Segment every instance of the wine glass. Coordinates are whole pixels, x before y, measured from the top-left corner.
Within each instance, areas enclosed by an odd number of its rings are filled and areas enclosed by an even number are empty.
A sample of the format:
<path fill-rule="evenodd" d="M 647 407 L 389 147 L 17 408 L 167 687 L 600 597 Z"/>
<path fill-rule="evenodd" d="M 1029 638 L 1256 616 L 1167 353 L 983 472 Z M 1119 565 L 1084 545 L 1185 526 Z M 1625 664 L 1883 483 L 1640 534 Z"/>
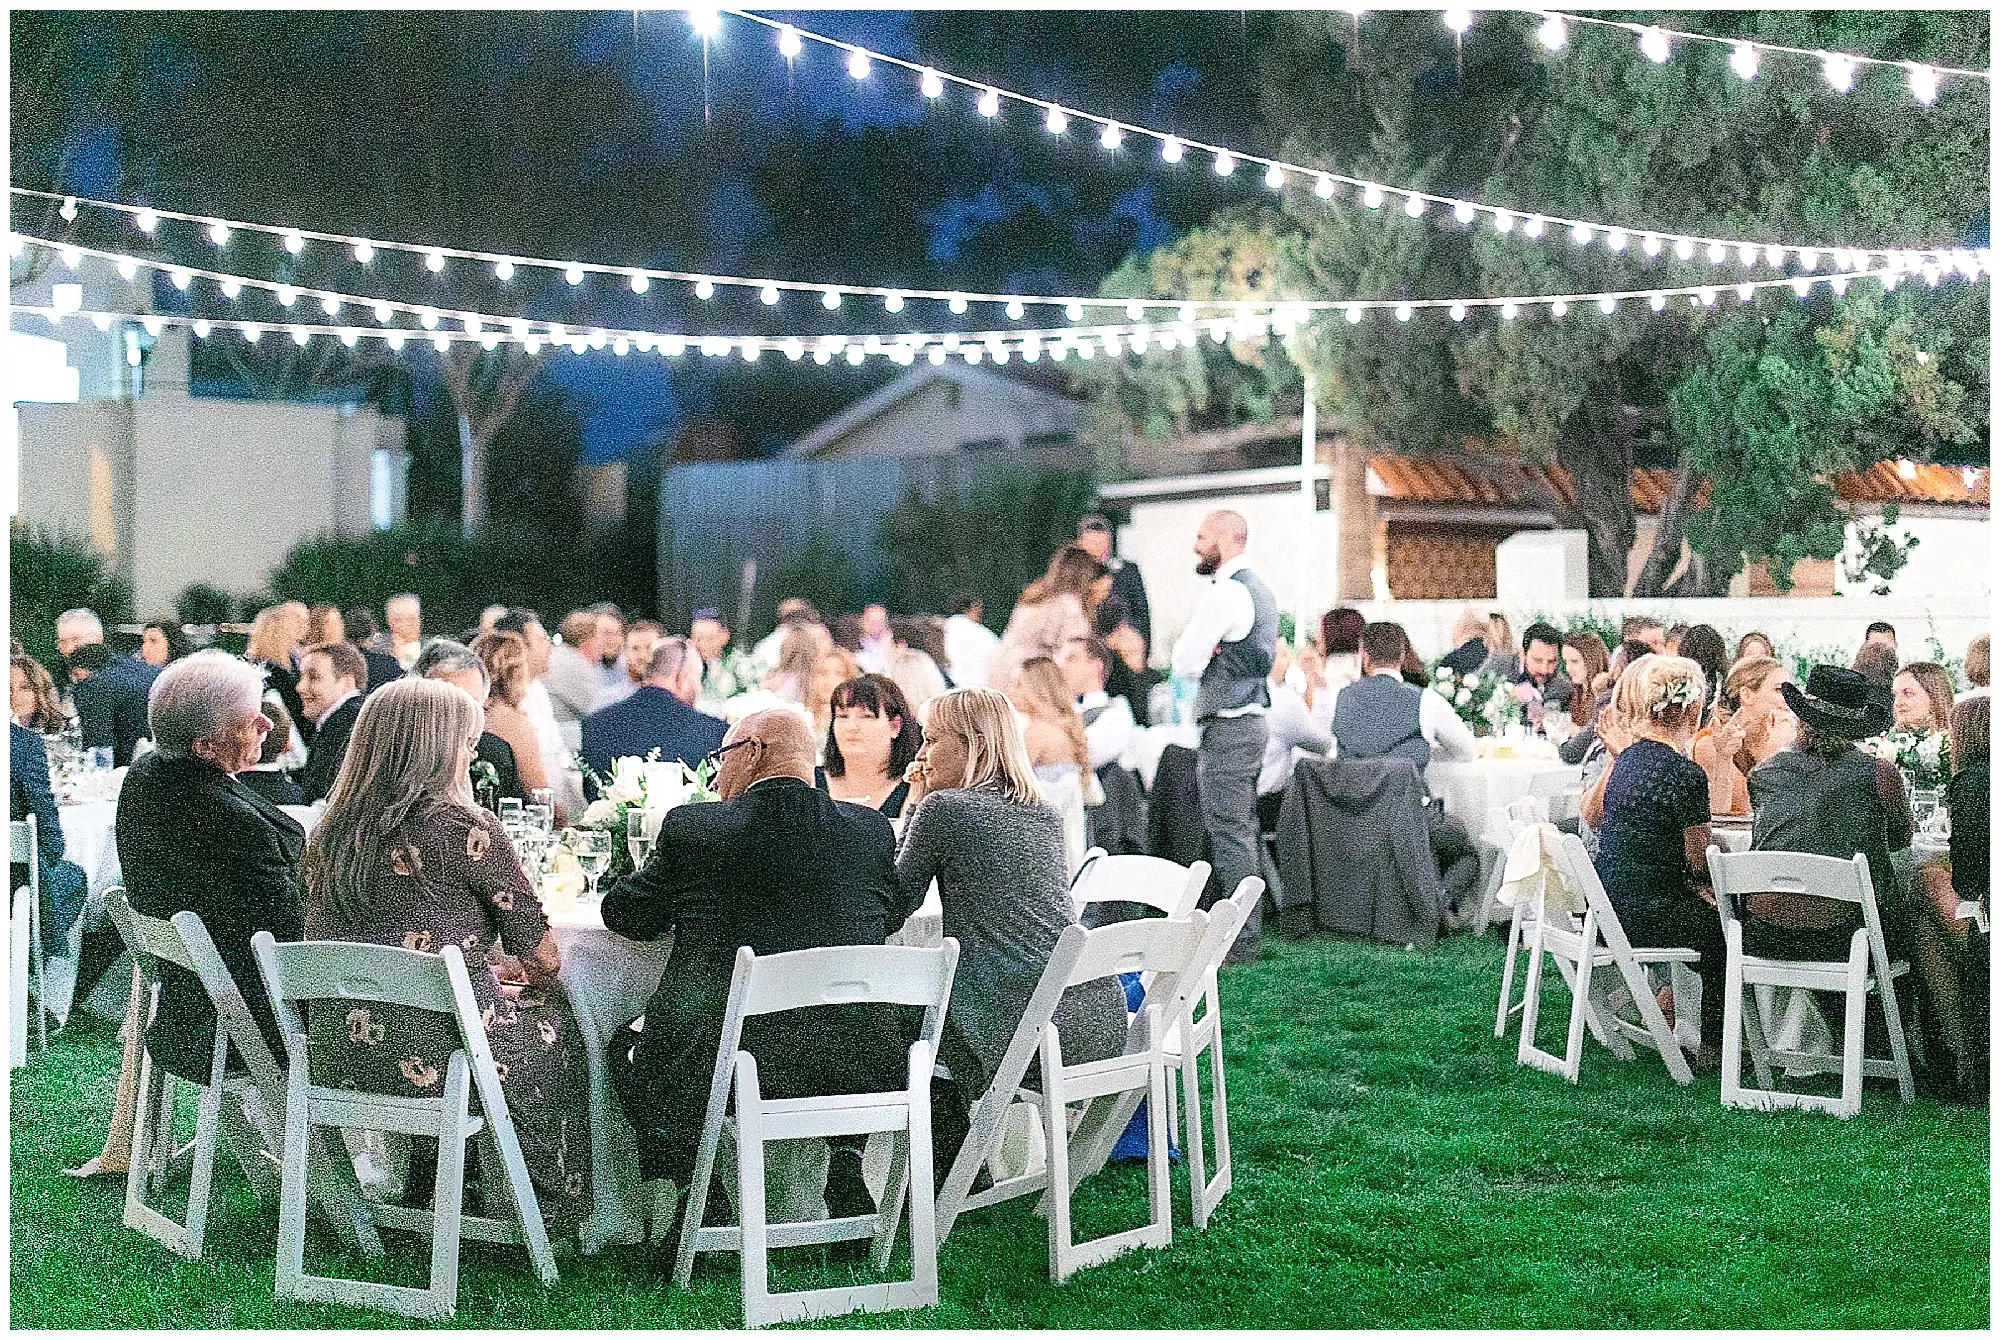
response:
<path fill-rule="evenodd" d="M 635 873 L 644 868 L 650 858 L 654 845 L 654 839 L 646 836 L 641 831 L 633 830 L 628 833 L 627 845 Z"/>
<path fill-rule="evenodd" d="M 598 896 L 597 888 L 599 879 L 609 868 L 613 853 L 612 834 L 604 829 L 571 829 L 569 833 L 569 846 L 588 880 L 591 900 L 595 902 Z"/>
<path fill-rule="evenodd" d="M 531 816 L 538 807 L 543 815 L 539 822 L 545 832 L 553 833 L 553 817 L 555 813 L 554 792 L 552 788 L 535 788 L 529 792 L 527 811 Z"/>
<path fill-rule="evenodd" d="M 545 838 L 553 835 L 553 812 L 550 807 L 537 803 L 533 803 L 524 807 L 523 815 L 526 826 Z"/>
<path fill-rule="evenodd" d="M 498 802 L 496 813 L 504 826 L 524 823 L 523 802 L 519 797 L 501 797 Z"/>

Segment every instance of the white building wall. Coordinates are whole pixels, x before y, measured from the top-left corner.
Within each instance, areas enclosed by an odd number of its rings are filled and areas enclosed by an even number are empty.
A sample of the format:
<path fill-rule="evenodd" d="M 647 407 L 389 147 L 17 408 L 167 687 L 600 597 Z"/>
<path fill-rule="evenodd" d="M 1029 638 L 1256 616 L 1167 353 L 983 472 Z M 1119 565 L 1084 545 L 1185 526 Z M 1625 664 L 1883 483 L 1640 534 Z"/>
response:
<path fill-rule="evenodd" d="M 1206 580 L 1194 572 L 1193 541 L 1203 516 L 1223 506 L 1243 514 L 1249 530 L 1248 559 L 1253 569 L 1271 587 L 1283 612 L 1298 610 L 1302 578 L 1311 578 L 1307 601 L 1316 618 L 1334 589 L 1332 559 L 1335 539 L 1331 512 L 1315 512 L 1309 525 L 1298 492 L 1134 503 L 1129 524 L 1119 528 L 1118 554 L 1139 566 L 1145 580 L 1153 622 L 1153 660 L 1163 665 Z"/>

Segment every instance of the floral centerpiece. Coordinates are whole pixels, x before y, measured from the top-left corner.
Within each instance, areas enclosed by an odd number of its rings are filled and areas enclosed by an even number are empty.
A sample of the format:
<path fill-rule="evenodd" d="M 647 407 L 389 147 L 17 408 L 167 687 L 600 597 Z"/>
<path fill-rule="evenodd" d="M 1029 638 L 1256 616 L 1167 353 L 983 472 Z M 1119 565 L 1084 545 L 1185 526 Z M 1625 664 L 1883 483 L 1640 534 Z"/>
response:
<path fill-rule="evenodd" d="M 707 668 L 703 677 L 700 693 L 702 698 L 714 702 L 724 702 L 758 687 L 761 677 L 753 657 L 743 649 L 733 646 L 726 648 L 719 660 Z"/>
<path fill-rule="evenodd" d="M 1949 782 L 1951 770 L 1950 740 L 1947 733 L 1920 729 L 1896 728 L 1878 738 L 1877 756 L 1894 762 L 1905 776 L 1912 790 L 1941 790 Z"/>
<path fill-rule="evenodd" d="M 713 787 L 714 766 L 706 760 L 692 770 L 678 759 L 659 761 L 657 748 L 643 758 L 628 756 L 614 759 L 609 779 L 577 760 L 584 776 L 595 783 L 599 798 L 591 802 L 578 821 L 578 827 L 606 830 L 613 834 L 613 859 L 608 873 L 615 878 L 633 872 L 628 839 L 635 834 L 654 839 L 668 811 L 680 805 L 720 799 Z"/>
<path fill-rule="evenodd" d="M 1459 674 L 1447 666 L 1439 665 L 1432 670 L 1432 688 L 1441 695 L 1476 736 L 1498 735 L 1509 722 L 1523 719 L 1524 704 L 1515 698 L 1504 675 L 1474 671 Z"/>

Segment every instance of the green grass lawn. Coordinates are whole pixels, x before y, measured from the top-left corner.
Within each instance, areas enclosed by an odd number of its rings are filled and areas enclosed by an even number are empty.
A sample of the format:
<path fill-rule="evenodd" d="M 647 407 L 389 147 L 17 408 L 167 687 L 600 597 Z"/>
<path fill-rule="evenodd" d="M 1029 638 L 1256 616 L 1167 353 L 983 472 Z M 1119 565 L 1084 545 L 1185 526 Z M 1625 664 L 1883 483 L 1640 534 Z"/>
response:
<path fill-rule="evenodd" d="M 1988 1114 L 1870 1090 L 1858 1118 L 1723 1110 L 1712 1074 L 1680 1090 L 1655 1058 L 1622 1064 L 1590 1042 L 1579 1086 L 1514 1064 L 1514 1044 L 1491 1036 L 1500 954 L 1496 941 L 1459 936 L 1426 955 L 1332 939 L 1270 944 L 1258 965 L 1222 971 L 1236 1185 L 1204 1233 L 1187 1223 L 1184 1173 L 1176 1168 L 1175 1241 L 1166 1251 L 1133 1253 L 1053 1287 L 1047 1282 L 1045 1229 L 1026 1198 L 964 1218 L 941 1252 L 942 1303 L 921 1313 L 841 1318 L 828 1325 L 978 1327 L 1981 1327 L 1989 1323 Z M 186 1263 L 120 1224 L 121 1183 L 79 1184 L 59 1174 L 98 1150 L 118 1065 L 113 1025 L 80 1020 L 12 1081 L 12 1324 L 17 1327 L 349 1327 L 405 1324 L 367 1311 L 278 1303 L 271 1297 L 276 1207 L 258 1205 L 224 1155 L 204 1261 Z M 714 1257 L 687 1292 L 649 1274 L 639 1248 L 563 1260 L 560 1285 L 544 1292 L 517 1249 L 465 1244 L 458 1321 L 474 1327 L 734 1327 L 741 1324 L 733 1256 Z M 1143 1172 L 1120 1166 L 1086 1184 L 1078 1196 L 1079 1229 L 1091 1234 L 1135 1222 L 1143 1206 Z M 419 1283 L 425 1251 L 406 1235 L 388 1236 L 397 1279 Z M 848 1266 L 781 1268 L 777 1287 L 837 1282 Z M 1545 1038 L 1566 1018 L 1567 996 L 1550 988 Z"/>

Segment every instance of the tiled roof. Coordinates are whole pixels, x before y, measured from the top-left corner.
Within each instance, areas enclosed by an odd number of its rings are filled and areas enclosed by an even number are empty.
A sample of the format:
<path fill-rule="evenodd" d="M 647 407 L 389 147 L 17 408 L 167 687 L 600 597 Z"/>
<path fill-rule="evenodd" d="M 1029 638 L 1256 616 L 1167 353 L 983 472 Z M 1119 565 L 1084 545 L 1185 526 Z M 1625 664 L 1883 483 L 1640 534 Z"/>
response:
<path fill-rule="evenodd" d="M 1395 455 L 1375 455 L 1369 465 L 1382 485 L 1381 495 L 1396 501 L 1474 507 L 1567 507 L 1573 499 L 1572 480 L 1563 467 L 1528 465 L 1499 458 L 1470 456 L 1420 458 Z M 1991 474 L 1986 467 L 1972 467 L 1970 488 L 1960 467 L 1918 463 L 1907 480 L 1897 462 L 1881 462 L 1861 471 L 1839 475 L 1831 482 L 1837 497 L 1848 503 L 1900 503 L 1989 507 Z M 1673 491 L 1673 470 L 1643 466 L 1632 471 L 1631 492 L 1634 509 L 1643 514 L 1657 514 Z M 1697 497 L 1698 504 L 1707 490 L 1704 482 Z"/>

